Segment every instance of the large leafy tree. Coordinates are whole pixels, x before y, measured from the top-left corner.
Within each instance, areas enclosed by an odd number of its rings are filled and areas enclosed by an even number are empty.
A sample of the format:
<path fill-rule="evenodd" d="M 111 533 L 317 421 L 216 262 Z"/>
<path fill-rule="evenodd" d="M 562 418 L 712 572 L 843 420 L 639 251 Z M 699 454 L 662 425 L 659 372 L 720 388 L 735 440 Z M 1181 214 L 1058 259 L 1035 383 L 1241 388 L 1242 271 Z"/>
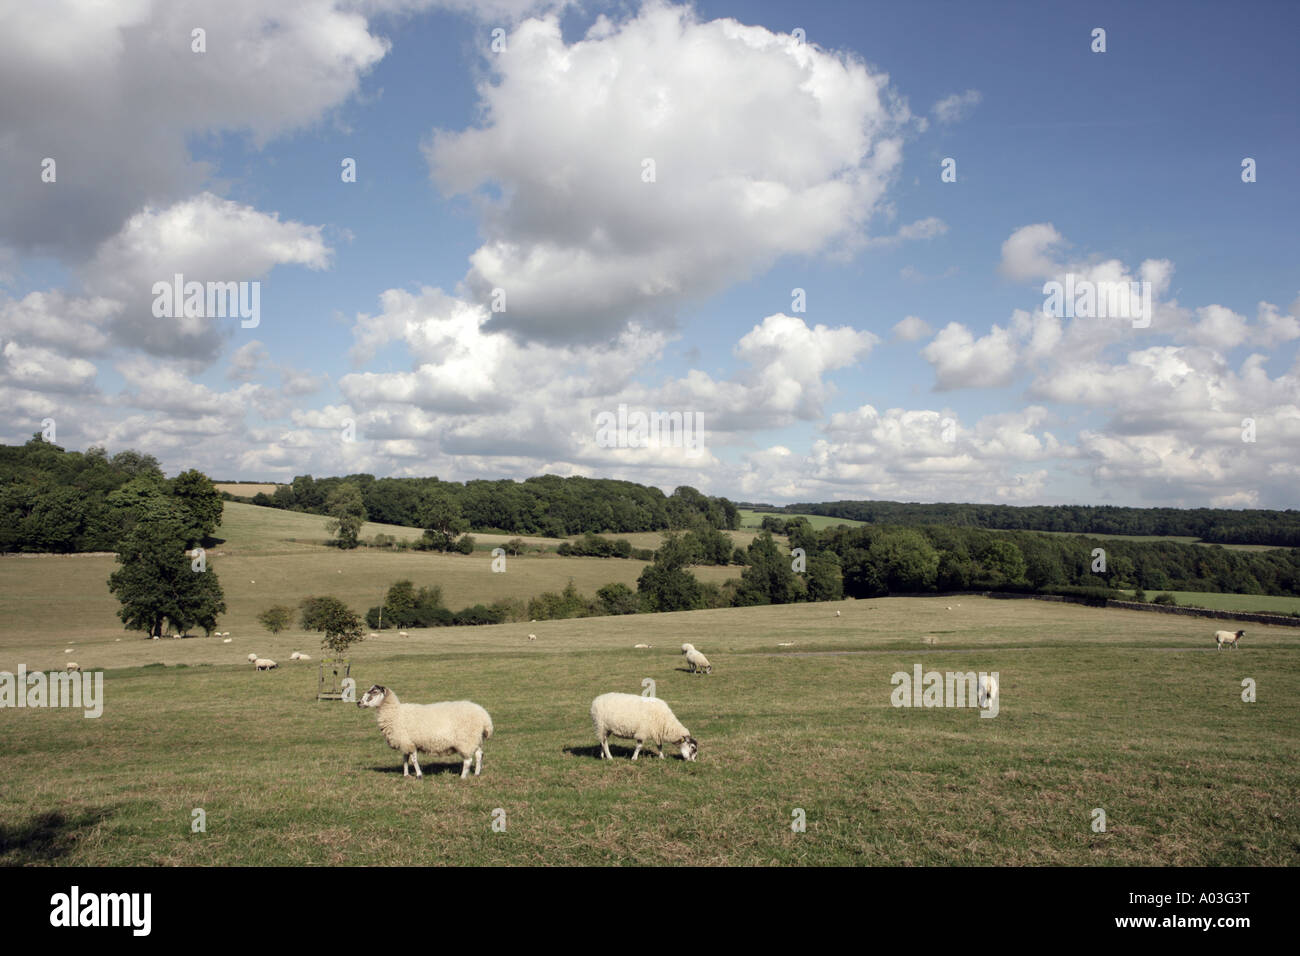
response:
<path fill-rule="evenodd" d="M 109 578 L 108 587 L 123 605 L 118 612 L 127 629 L 145 631 L 152 636 L 161 636 L 166 625 L 181 633 L 198 626 L 210 635 L 215 628 L 217 617 L 226 611 L 224 596 L 214 569 L 205 562 L 198 571 L 187 552 L 188 518 L 180 506 L 168 500 L 159 500 L 146 507 L 133 528 L 124 538 L 117 559 L 120 566 Z"/>
<path fill-rule="evenodd" d="M 654 562 L 643 569 L 638 579 L 638 592 L 646 609 L 652 612 L 687 610 L 703 607 L 703 595 L 699 582 L 684 566 L 694 558 L 694 547 L 682 536 L 665 533 L 662 545 L 656 553 Z"/>
<path fill-rule="evenodd" d="M 213 534 L 222 521 L 223 504 L 220 494 L 209 477 L 194 468 L 180 474 L 170 482 L 171 493 L 184 510 L 190 525 L 188 537 L 190 544 L 197 544 Z"/>
<path fill-rule="evenodd" d="M 360 489 L 353 483 L 345 483 L 340 485 L 331 492 L 326 503 L 326 512 L 331 518 L 327 525 L 328 532 L 336 534 L 340 547 L 346 549 L 356 548 L 361 529 L 367 518 L 367 514 Z"/>
<path fill-rule="evenodd" d="M 457 537 L 468 529 L 469 523 L 464 517 L 459 501 L 444 491 L 436 490 L 426 494 L 420 513 L 420 524 L 425 529 L 424 538 L 427 546 L 433 550 L 442 551 L 451 550 Z"/>
<path fill-rule="evenodd" d="M 798 593 L 790 560 L 779 551 L 770 532 L 765 531 L 750 544 L 747 553 L 748 566 L 742 571 L 741 584 L 736 597 L 736 603 L 741 606 L 789 603 L 797 599 Z"/>

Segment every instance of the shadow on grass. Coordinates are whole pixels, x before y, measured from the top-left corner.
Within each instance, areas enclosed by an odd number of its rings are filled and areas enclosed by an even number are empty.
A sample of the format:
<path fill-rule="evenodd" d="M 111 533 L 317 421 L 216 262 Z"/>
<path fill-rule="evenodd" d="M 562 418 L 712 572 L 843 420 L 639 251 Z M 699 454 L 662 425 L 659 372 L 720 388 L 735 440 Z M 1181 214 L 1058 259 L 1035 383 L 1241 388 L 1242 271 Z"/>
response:
<path fill-rule="evenodd" d="M 462 771 L 462 763 L 426 762 L 422 759 L 420 763 L 421 770 L 424 776 L 430 776 L 448 773 L 453 773 L 458 777 Z M 372 766 L 372 771 L 381 773 L 402 775 L 402 763 L 392 765 Z M 415 777 L 415 773 L 412 768 L 409 772 L 409 776 Z M 469 774 L 473 776 L 473 766 Z M 485 753 L 485 763 L 487 758 Z"/>
<path fill-rule="evenodd" d="M 572 746 L 563 748 L 564 753 L 572 756 L 596 759 L 601 759 L 601 748 L 597 743 L 589 746 Z M 609 745 L 611 756 L 615 759 L 630 759 L 635 750 L 633 746 L 623 746 L 616 744 L 611 741 Z M 656 755 L 649 745 L 642 748 L 642 755 L 657 759 Z"/>
<path fill-rule="evenodd" d="M 64 857 L 74 849 L 78 840 L 88 831 L 108 818 L 114 812 L 106 807 L 72 816 L 56 811 L 47 812 L 33 817 L 24 823 L 14 824 L 0 824 L 0 866 L 15 866 L 50 863 Z"/>

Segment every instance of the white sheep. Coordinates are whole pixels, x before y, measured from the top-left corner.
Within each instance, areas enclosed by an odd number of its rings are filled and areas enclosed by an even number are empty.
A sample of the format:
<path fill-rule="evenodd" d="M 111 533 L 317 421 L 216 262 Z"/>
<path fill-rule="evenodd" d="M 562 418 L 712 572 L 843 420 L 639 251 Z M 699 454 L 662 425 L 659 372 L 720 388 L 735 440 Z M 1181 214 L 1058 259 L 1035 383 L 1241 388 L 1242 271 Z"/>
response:
<path fill-rule="evenodd" d="M 694 762 L 698 751 L 698 743 L 677 719 L 666 702 L 657 698 L 624 693 L 607 693 L 594 698 L 590 711 L 603 759 L 613 759 L 607 742 L 610 736 L 634 739 L 637 743 L 631 760 L 636 761 L 644 744 L 648 742 L 654 745 L 660 758 L 664 758 L 663 747 L 665 743 L 678 744 L 682 758 Z"/>
<path fill-rule="evenodd" d="M 404 631 L 400 631 L 399 636 L 404 638 L 408 636 L 408 632 Z"/>
<path fill-rule="evenodd" d="M 1220 630 L 1215 632 L 1216 649 L 1221 650 L 1224 644 L 1228 644 L 1237 649 L 1240 638 L 1244 636 L 1244 630 L 1240 630 L 1234 633 L 1229 631 Z"/>
<path fill-rule="evenodd" d="M 527 637 L 528 641 L 535 641 L 537 636 L 533 633 L 529 633 Z"/>
<path fill-rule="evenodd" d="M 702 653 L 692 647 L 691 650 L 684 652 L 687 661 L 688 667 L 691 672 L 702 672 L 706 674 L 711 674 L 712 667 L 706 656 Z"/>
<path fill-rule="evenodd" d="M 483 743 L 493 735 L 492 721 L 487 711 L 478 704 L 468 701 L 447 701 L 428 704 L 403 704 L 392 690 L 380 685 L 373 685 L 358 702 L 358 707 L 376 708 L 379 726 L 389 746 L 403 754 L 403 775 L 409 775 L 409 766 L 414 765 L 417 778 L 423 776 L 418 760 L 418 752 L 439 756 L 459 755 L 463 761 L 461 779 L 467 778 L 471 763 L 475 765 L 475 776 L 481 773 Z"/>
<path fill-rule="evenodd" d="M 231 643 L 233 639 L 229 638 L 225 638 L 222 643 L 225 644 Z"/>
<path fill-rule="evenodd" d="M 996 678 L 991 675 L 981 675 L 977 687 L 977 703 L 982 708 L 988 707 L 997 699 L 999 691 L 999 684 Z"/>
<path fill-rule="evenodd" d="M 790 642 L 778 642 L 776 646 L 785 647 L 792 646 L 796 643 L 792 641 Z"/>
<path fill-rule="evenodd" d="M 841 612 L 838 610 L 836 610 L 836 617 L 840 617 L 841 616 Z"/>
<path fill-rule="evenodd" d="M 653 646 L 645 643 L 638 643 L 634 645 L 634 649 L 649 649 Z"/>
<path fill-rule="evenodd" d="M 258 672 L 278 668 L 278 663 L 271 659 L 265 658 L 255 658 L 252 662 Z"/>
<path fill-rule="evenodd" d="M 66 649 L 65 649 L 64 653 L 67 654 L 73 653 L 73 650 L 70 648 Z"/>
<path fill-rule="evenodd" d="M 308 655 L 296 651 L 290 655 L 290 659 L 295 661 L 299 660 L 308 661 L 313 659 Z"/>
<path fill-rule="evenodd" d="M 66 666 L 67 672 L 80 672 L 81 669 L 78 663 L 74 662 L 69 662 Z"/>

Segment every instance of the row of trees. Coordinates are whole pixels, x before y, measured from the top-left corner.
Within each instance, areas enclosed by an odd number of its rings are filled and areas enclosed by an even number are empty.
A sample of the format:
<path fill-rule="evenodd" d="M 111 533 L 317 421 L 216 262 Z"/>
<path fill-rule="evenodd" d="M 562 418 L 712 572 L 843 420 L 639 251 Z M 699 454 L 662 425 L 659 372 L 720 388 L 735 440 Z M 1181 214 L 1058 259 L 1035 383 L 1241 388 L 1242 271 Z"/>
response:
<path fill-rule="evenodd" d="M 211 536 L 222 520 L 222 498 L 206 475 L 193 469 L 167 480 L 154 457 L 127 450 L 110 457 L 104 448 L 92 447 L 83 453 L 66 451 L 36 435 L 23 446 L 0 446 L 0 552 L 50 552 L 117 551 L 140 522 L 162 506 L 169 518 L 180 523 L 179 534 L 183 548 L 192 546 Z"/>
<path fill-rule="evenodd" d="M 376 478 L 368 473 L 347 476 L 316 479 L 309 475 L 299 476 L 270 495 L 261 492 L 250 500 L 256 504 L 323 515 L 331 514 L 331 497 L 340 485 L 353 485 L 360 499 L 359 506 L 371 521 L 425 528 L 440 522 L 450 534 L 472 529 L 504 533 L 564 537 L 585 533 L 622 533 L 689 528 L 702 520 L 715 529 L 737 529 L 740 517 L 735 505 L 726 499 L 706 496 L 684 485 L 667 496 L 657 488 L 624 481 L 545 475 L 516 482 L 512 480 L 449 482 L 433 478 Z M 430 511 L 437 514 L 439 522 L 427 522 Z"/>
<path fill-rule="evenodd" d="M 1005 530 L 1047 531 L 1090 534 L 1192 537 L 1211 543 L 1255 544 L 1285 547 L 1300 547 L 1300 511 L 1207 509 L 1068 505 L 1021 506 L 959 503 L 909 503 L 863 500 L 843 500 L 831 502 L 794 504 L 781 507 L 741 504 L 776 514 L 812 514 L 877 524 L 938 525 Z"/>

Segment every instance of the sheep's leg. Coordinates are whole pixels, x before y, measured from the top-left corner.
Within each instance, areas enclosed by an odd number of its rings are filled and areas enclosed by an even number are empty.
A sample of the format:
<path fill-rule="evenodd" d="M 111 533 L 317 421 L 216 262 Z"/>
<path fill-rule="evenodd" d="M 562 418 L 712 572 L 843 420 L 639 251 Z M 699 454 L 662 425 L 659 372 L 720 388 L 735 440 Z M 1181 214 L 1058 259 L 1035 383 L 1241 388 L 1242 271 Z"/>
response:
<path fill-rule="evenodd" d="M 413 750 L 410 755 L 411 762 L 413 763 L 416 773 L 417 778 L 422 778 L 422 771 L 418 761 L 418 754 Z"/>
<path fill-rule="evenodd" d="M 403 764 L 402 763 L 403 773 L 404 777 L 409 775 L 409 771 L 410 755 L 404 755 Z"/>
<path fill-rule="evenodd" d="M 482 749 L 480 746 L 475 753 L 475 775 L 481 775 Z"/>
<path fill-rule="evenodd" d="M 608 734 L 606 733 L 600 737 L 601 752 L 601 759 L 612 759 L 608 744 Z"/>
<path fill-rule="evenodd" d="M 631 760 L 636 761 L 641 750 L 643 745 L 642 741 L 638 740 Z"/>

